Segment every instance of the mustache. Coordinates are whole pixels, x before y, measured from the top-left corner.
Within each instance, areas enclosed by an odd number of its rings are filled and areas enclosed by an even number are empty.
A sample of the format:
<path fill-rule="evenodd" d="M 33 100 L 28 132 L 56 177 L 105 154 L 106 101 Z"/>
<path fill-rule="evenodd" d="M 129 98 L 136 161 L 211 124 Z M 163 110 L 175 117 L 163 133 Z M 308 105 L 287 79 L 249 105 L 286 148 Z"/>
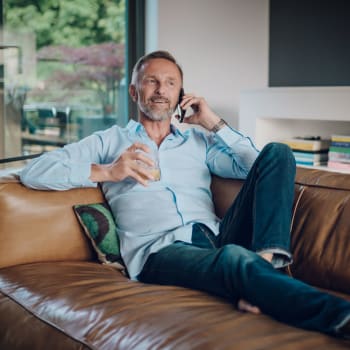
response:
<path fill-rule="evenodd" d="M 169 99 L 165 98 L 166 97 L 155 96 L 151 96 L 149 100 L 153 102 L 161 102 L 170 103 Z"/>

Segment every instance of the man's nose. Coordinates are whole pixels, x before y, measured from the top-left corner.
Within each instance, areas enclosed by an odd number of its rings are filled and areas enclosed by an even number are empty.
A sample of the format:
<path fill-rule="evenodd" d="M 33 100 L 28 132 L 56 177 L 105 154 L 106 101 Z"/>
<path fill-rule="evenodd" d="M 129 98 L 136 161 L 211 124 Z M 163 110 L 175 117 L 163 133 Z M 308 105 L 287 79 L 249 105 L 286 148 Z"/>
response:
<path fill-rule="evenodd" d="M 163 95 L 165 92 L 165 84 L 161 82 L 158 82 L 156 89 L 156 93 L 160 95 Z"/>

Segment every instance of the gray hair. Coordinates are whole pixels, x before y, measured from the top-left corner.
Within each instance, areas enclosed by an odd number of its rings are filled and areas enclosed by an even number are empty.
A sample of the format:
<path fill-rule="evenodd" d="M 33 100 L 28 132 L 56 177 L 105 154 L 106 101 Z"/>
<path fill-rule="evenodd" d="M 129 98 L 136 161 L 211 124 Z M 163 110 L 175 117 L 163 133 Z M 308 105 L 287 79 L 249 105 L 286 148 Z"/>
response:
<path fill-rule="evenodd" d="M 160 50 L 159 51 L 155 51 L 145 55 L 140 58 L 135 65 L 132 72 L 131 84 L 135 85 L 138 81 L 138 75 L 143 65 L 149 61 L 153 59 L 165 59 L 175 64 L 179 70 L 181 76 L 181 80 L 183 80 L 183 72 L 181 67 L 177 62 L 175 58 L 169 52 Z"/>

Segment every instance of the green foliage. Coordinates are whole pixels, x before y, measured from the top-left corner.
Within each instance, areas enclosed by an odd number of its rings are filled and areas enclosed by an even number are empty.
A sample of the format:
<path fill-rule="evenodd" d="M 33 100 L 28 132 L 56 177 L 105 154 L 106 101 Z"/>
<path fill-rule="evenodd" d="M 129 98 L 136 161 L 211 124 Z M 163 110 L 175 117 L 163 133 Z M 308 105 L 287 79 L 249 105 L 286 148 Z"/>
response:
<path fill-rule="evenodd" d="M 4 22 L 7 29 L 19 32 L 26 32 L 31 31 L 35 33 L 37 38 L 37 48 L 50 45 L 64 45 L 76 47 L 90 45 L 97 43 L 110 42 L 123 43 L 125 36 L 125 0 L 34 0 L 30 1 L 26 0 L 6 0 L 4 3 Z"/>
<path fill-rule="evenodd" d="M 95 107 L 99 105 L 104 114 L 115 113 L 117 108 L 117 100 L 119 83 L 124 74 L 125 14 L 125 0 L 7 0 L 3 2 L 4 8 L 4 26 L 6 30 L 19 36 L 23 33 L 34 33 L 36 44 L 36 60 L 35 71 L 37 80 L 25 85 L 30 86 L 26 94 L 26 103 L 47 102 L 64 103 L 68 105 L 77 104 L 85 104 Z M 24 46 L 24 60 L 27 57 Z"/>

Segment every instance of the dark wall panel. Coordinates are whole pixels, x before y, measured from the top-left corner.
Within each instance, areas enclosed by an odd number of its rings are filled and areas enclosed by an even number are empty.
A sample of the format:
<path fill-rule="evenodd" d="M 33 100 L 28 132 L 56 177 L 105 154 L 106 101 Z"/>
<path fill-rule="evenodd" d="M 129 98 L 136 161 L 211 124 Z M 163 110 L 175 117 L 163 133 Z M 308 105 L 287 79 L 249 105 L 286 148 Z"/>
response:
<path fill-rule="evenodd" d="M 350 0 L 270 0 L 270 35 L 269 58 L 269 86 L 350 86 Z"/>

